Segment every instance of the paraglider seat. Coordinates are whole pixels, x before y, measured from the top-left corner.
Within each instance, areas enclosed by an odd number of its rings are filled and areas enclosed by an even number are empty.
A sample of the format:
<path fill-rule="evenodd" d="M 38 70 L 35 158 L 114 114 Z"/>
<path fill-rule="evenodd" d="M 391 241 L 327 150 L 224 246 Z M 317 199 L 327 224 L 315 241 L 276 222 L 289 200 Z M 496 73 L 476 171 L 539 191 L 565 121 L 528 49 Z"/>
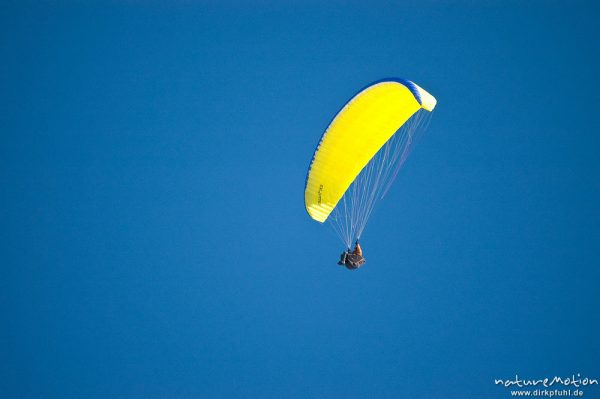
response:
<path fill-rule="evenodd" d="M 352 270 L 360 268 L 366 261 L 365 260 L 362 256 L 351 253 L 344 252 L 342 255 L 342 259 L 337 264 L 345 266 L 347 269 Z"/>

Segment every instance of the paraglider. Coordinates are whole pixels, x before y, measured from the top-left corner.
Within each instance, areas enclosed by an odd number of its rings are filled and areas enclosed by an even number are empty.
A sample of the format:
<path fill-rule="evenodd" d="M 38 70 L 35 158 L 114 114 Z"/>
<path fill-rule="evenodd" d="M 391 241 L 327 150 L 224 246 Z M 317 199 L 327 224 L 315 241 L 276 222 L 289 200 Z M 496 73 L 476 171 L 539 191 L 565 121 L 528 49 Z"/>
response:
<path fill-rule="evenodd" d="M 368 220 L 377 202 L 385 196 L 412 148 L 419 132 L 423 131 L 436 104 L 435 98 L 413 82 L 402 79 L 390 78 L 374 82 L 361 90 L 346 103 L 329 124 L 322 136 L 310 162 L 305 184 L 305 207 L 311 218 L 321 223 L 328 222 L 348 249 L 341 256 L 339 264 L 353 270 L 357 269 L 365 263 L 359 241 Z M 350 251 L 351 242 L 356 242 L 354 251 Z"/>
<path fill-rule="evenodd" d="M 356 241 L 354 250 L 351 253 L 349 248 L 341 254 L 340 260 L 337 264 L 344 266 L 349 270 L 353 270 L 357 269 L 363 265 L 366 261 L 362 255 L 362 249 L 357 241 Z"/>

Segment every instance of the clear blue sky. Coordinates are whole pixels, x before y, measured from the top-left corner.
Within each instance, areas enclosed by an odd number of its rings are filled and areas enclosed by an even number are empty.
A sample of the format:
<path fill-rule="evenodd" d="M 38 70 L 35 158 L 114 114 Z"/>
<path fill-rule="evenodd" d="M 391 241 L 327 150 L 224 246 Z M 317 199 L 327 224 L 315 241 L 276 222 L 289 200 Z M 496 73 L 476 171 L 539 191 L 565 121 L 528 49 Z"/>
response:
<path fill-rule="evenodd" d="M 302 5 L 180 2 L 108 2 L 104 4 L 3 2 L 0 8 L 0 224 L 0 396 L 8 398 L 506 398 L 508 390 L 494 386 L 492 379 L 580 374 L 600 379 L 600 188 L 599 11 L 593 2 L 570 1 L 422 2 L 373 4 L 322 2 Z M 429 129 L 411 155 L 388 196 L 373 215 L 362 240 L 368 263 L 355 273 L 334 264 L 343 247 L 328 228 L 310 220 L 303 207 L 303 188 L 309 160 L 325 125 L 349 97 L 367 83 L 390 75 L 411 79 L 436 96 L 439 102 Z M 599 387 L 586 391 L 586 397 L 600 396 Z"/>

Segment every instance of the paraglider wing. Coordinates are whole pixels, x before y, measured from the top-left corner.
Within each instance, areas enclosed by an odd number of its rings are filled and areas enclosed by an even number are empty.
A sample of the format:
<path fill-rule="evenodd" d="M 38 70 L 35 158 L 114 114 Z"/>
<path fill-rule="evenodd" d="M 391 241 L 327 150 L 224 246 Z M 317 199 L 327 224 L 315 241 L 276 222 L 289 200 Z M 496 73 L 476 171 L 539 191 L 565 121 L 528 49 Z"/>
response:
<path fill-rule="evenodd" d="M 435 98 L 412 82 L 400 79 L 384 79 L 368 86 L 355 95 L 337 114 L 324 133 L 315 152 L 307 175 L 305 191 L 305 202 L 306 210 L 313 219 L 322 223 L 325 222 L 353 181 L 388 140 L 421 108 L 431 112 L 436 104 Z"/>

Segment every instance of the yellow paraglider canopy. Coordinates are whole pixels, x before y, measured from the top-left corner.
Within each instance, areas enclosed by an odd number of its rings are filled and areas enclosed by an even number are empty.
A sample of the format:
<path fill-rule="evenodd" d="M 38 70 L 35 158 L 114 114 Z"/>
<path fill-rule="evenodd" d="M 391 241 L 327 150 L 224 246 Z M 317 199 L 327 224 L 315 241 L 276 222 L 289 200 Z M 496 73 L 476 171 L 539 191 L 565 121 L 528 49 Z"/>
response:
<path fill-rule="evenodd" d="M 431 112 L 436 104 L 435 98 L 411 81 L 398 79 L 386 79 L 372 84 L 355 95 L 338 113 L 325 131 L 315 152 L 307 176 L 305 191 L 305 205 L 308 213 L 315 220 L 322 222 L 326 220 L 346 191 L 361 171 L 380 149 L 408 119 L 421 108 Z"/>

